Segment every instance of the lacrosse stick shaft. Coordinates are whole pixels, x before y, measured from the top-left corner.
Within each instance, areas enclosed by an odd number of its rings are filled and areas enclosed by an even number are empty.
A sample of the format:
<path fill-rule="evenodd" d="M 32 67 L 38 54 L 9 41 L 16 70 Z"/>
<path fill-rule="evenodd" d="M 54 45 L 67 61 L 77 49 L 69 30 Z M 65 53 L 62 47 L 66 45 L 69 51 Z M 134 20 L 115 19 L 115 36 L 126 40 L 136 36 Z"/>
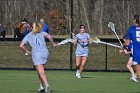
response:
<path fill-rule="evenodd" d="M 117 45 L 105 42 L 101 41 L 98 43 L 104 44 L 115 47 L 119 48 L 123 48 L 122 47 Z"/>
<path fill-rule="evenodd" d="M 123 45 L 116 32 L 115 30 L 114 32 L 121 45 L 122 47 Z"/>
<path fill-rule="evenodd" d="M 58 44 L 58 45 L 62 45 L 68 43 L 73 43 L 73 39 L 69 38 L 68 38 L 64 40 L 63 40 L 59 43 Z"/>

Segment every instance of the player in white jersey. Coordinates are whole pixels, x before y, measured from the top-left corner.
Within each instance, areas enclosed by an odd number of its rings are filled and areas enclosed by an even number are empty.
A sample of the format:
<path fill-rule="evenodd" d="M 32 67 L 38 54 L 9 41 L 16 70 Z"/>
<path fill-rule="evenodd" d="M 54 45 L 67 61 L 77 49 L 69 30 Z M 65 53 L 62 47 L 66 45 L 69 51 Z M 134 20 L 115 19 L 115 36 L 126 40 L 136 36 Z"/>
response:
<path fill-rule="evenodd" d="M 46 93 L 50 93 L 50 89 L 48 81 L 46 77 L 45 71 L 44 68 L 44 63 L 45 65 L 48 60 L 48 57 L 49 53 L 46 45 L 45 38 L 48 38 L 50 42 L 51 42 L 54 47 L 57 45 L 55 44 L 51 35 L 45 32 L 41 32 L 42 26 L 43 25 L 37 25 L 35 22 L 33 25 L 33 29 L 32 32 L 31 32 L 24 37 L 20 45 L 20 49 L 21 48 L 27 53 L 31 54 L 32 56 L 32 60 L 35 67 L 37 71 L 40 82 L 40 91 L 43 90 L 45 90 Z M 32 51 L 31 52 L 27 49 L 25 45 L 27 44 L 28 42 L 32 48 Z"/>
<path fill-rule="evenodd" d="M 85 28 L 84 25 L 80 25 L 80 34 L 79 32 L 76 36 L 77 42 L 77 47 L 75 52 L 76 60 L 76 70 L 77 68 L 76 74 L 77 78 L 81 78 L 80 74 L 81 74 L 84 68 L 88 55 L 89 51 L 88 47 L 90 40 L 90 35 L 89 34 L 85 32 Z"/>

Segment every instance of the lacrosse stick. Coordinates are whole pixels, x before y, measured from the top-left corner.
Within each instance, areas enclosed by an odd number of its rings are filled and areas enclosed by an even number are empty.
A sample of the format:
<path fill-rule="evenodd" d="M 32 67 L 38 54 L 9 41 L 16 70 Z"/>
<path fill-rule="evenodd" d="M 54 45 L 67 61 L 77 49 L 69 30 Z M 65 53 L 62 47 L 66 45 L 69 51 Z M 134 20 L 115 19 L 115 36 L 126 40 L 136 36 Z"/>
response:
<path fill-rule="evenodd" d="M 111 22 L 109 22 L 108 27 L 110 27 L 113 32 L 114 32 L 116 36 L 119 41 L 119 42 L 121 45 L 122 47 L 123 45 L 118 36 L 115 30 L 115 27 L 113 23 Z"/>
<path fill-rule="evenodd" d="M 96 37 L 97 38 L 91 38 L 90 44 L 91 43 L 99 43 L 111 46 L 119 48 L 123 48 L 122 47 L 117 45 L 105 42 L 101 41 L 100 39 Z"/>
<path fill-rule="evenodd" d="M 63 40 L 59 43 L 58 44 L 58 45 L 62 45 L 68 43 L 74 43 L 75 40 L 70 38 L 66 38 L 68 39 Z"/>
<path fill-rule="evenodd" d="M 75 39 L 67 38 L 67 39 L 60 41 L 62 42 L 57 43 L 57 46 L 66 44 L 67 43 L 74 43 L 75 41 Z M 49 49 L 51 46 L 48 46 Z"/>

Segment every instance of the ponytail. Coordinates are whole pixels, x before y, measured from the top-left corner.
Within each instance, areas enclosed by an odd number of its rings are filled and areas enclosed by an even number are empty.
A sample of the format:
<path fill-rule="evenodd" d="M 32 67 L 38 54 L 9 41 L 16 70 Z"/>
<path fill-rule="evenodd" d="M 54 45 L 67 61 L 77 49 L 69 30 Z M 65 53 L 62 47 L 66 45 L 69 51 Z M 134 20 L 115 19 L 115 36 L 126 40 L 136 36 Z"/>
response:
<path fill-rule="evenodd" d="M 136 14 L 136 16 L 135 14 L 133 20 L 135 20 L 135 23 L 139 26 L 140 26 L 140 22 L 139 15 Z"/>

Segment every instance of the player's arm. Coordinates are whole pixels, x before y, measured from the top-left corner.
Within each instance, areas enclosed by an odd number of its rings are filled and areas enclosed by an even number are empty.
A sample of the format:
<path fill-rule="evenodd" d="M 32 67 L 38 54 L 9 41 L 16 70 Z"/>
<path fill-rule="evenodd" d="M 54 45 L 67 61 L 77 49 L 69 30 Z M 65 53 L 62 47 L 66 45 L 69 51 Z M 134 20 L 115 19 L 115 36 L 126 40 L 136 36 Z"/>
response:
<path fill-rule="evenodd" d="M 133 51 L 128 51 L 128 49 L 126 47 L 130 45 L 131 40 L 127 39 L 123 46 L 123 50 L 125 54 L 131 54 L 132 52 Z"/>
<path fill-rule="evenodd" d="M 131 54 L 133 52 L 130 51 L 126 51 L 125 54 Z"/>
<path fill-rule="evenodd" d="M 131 41 L 130 41 L 128 38 L 124 44 L 124 46 L 129 46 L 129 45 Z"/>
<path fill-rule="evenodd" d="M 44 35 L 47 37 L 45 38 L 48 38 L 51 43 L 53 47 L 57 46 L 54 42 L 53 37 L 49 34 Z"/>
<path fill-rule="evenodd" d="M 127 50 L 126 47 L 128 47 L 131 41 L 128 39 L 127 39 L 123 45 L 122 50 Z"/>
<path fill-rule="evenodd" d="M 31 52 L 25 47 L 25 43 L 23 42 L 20 43 L 20 48 L 24 51 L 29 54 L 31 54 Z"/>
<path fill-rule="evenodd" d="M 86 42 L 90 43 L 91 41 L 90 35 L 88 34 L 87 33 L 87 38 Z"/>

